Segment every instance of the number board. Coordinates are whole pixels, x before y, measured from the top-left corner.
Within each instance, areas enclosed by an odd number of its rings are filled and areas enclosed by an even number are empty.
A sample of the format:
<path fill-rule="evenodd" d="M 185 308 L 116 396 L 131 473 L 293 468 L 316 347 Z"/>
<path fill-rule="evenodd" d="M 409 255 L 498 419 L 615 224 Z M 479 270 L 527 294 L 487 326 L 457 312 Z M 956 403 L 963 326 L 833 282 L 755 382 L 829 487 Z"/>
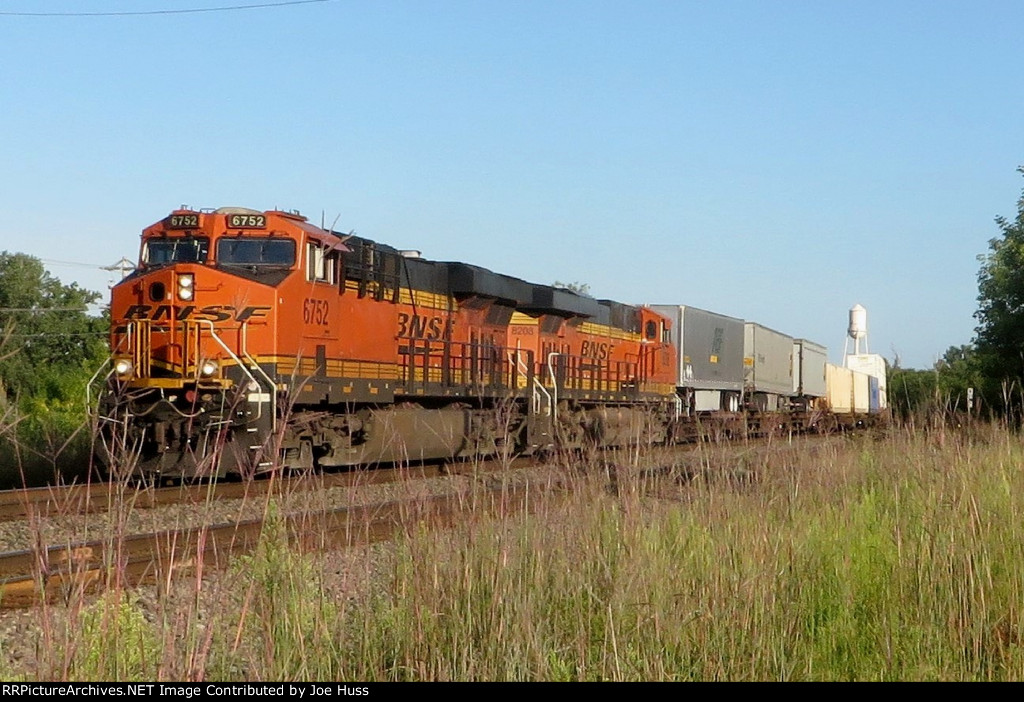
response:
<path fill-rule="evenodd" d="M 266 216 L 262 214 L 228 214 L 226 218 L 228 228 L 254 228 L 261 229 L 266 227 Z"/>
<path fill-rule="evenodd" d="M 199 214 L 176 214 L 169 216 L 165 222 L 166 227 L 170 229 L 194 229 L 199 227 Z"/>

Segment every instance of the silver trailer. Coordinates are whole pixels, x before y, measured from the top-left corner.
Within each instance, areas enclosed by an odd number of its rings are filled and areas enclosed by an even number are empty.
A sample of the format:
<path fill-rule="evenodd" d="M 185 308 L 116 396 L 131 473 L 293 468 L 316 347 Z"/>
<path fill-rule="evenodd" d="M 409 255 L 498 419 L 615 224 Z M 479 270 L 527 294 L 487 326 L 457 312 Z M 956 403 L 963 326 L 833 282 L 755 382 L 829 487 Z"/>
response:
<path fill-rule="evenodd" d="M 794 394 L 793 365 L 793 338 L 753 322 L 745 322 L 744 355 L 745 386 L 750 404 L 761 411 L 772 411 L 789 406 L 788 398 Z"/>
<path fill-rule="evenodd" d="M 793 346 L 793 392 L 797 397 L 808 398 L 820 398 L 826 396 L 825 366 L 827 362 L 827 351 L 826 347 L 804 339 L 795 339 Z"/>
<path fill-rule="evenodd" d="M 743 355 L 744 348 L 743 335 L 744 324 L 743 320 L 689 306 L 679 305 L 653 305 L 650 307 L 671 319 L 671 338 L 678 351 L 678 387 L 688 413 L 724 410 L 737 411 L 742 393 L 744 378 Z"/>

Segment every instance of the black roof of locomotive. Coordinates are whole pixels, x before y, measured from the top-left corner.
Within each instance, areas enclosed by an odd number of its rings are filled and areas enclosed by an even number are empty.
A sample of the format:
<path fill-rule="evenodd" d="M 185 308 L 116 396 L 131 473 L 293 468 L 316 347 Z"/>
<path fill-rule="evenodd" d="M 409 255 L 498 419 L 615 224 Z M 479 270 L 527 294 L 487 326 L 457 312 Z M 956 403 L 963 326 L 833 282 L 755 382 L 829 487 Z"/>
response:
<path fill-rule="evenodd" d="M 500 304 L 531 315 L 550 314 L 567 317 L 580 317 L 598 323 L 633 332 L 639 331 L 638 307 L 606 299 L 598 300 L 565 288 L 533 283 L 468 263 L 436 261 L 408 255 L 399 249 L 361 237 L 340 234 L 356 256 L 367 246 L 379 252 L 401 256 L 403 277 L 412 288 L 440 294 L 450 294 L 460 299 L 475 297 L 491 299 Z"/>

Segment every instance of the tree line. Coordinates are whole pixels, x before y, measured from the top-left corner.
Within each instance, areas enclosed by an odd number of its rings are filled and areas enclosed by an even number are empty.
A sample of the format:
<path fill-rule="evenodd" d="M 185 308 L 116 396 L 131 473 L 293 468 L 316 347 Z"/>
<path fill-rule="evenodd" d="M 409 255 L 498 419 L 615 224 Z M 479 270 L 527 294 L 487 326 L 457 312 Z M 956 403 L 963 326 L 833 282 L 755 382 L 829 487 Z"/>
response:
<path fill-rule="evenodd" d="M 979 255 L 978 289 L 975 336 L 971 343 L 949 348 L 931 370 L 890 368 L 888 379 L 888 395 L 895 412 L 903 415 L 926 410 L 966 411 L 968 404 L 968 390 L 973 391 L 975 411 L 984 415 L 1020 416 L 1024 401 L 1024 194 L 1018 199 L 1016 216 L 1011 219 L 998 215 L 995 220 L 1000 234 L 988 241 L 988 253 Z M 1017 170 L 1024 176 L 1024 166 Z"/>

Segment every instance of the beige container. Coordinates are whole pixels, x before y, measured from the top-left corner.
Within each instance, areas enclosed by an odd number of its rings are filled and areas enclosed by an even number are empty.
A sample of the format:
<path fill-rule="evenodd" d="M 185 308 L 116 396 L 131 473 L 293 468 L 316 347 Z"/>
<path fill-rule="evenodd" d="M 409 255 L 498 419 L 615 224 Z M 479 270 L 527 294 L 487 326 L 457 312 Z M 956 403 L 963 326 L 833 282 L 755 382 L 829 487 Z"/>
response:
<path fill-rule="evenodd" d="M 865 373 L 851 371 L 853 378 L 853 409 L 855 413 L 862 414 L 866 414 L 870 412 L 870 376 Z"/>
<path fill-rule="evenodd" d="M 853 412 L 854 386 L 854 373 L 850 370 L 830 363 L 825 365 L 826 388 L 828 404 L 832 411 L 838 414 L 848 414 Z"/>
<path fill-rule="evenodd" d="M 864 373 L 878 379 L 879 389 L 879 407 L 884 410 L 888 405 L 887 400 L 886 363 L 883 357 L 877 354 L 860 354 L 858 355 L 847 355 L 844 362 L 844 366 L 856 372 Z"/>

